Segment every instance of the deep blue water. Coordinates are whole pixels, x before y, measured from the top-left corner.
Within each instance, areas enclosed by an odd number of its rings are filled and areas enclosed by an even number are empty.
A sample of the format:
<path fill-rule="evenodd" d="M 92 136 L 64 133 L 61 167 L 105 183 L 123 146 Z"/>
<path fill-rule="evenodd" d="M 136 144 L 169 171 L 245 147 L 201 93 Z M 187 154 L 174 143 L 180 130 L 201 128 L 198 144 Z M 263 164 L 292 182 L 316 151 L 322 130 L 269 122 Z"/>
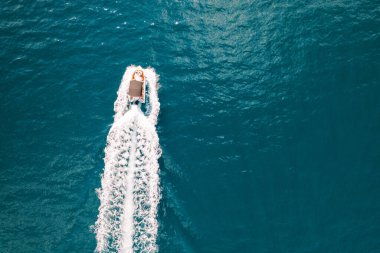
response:
<path fill-rule="evenodd" d="M 89 227 L 96 222 L 99 204 L 95 191 L 100 185 L 106 137 L 113 120 L 113 104 L 125 68 L 132 64 L 154 67 L 160 76 L 159 94 L 161 105 L 158 132 L 163 153 L 160 160 L 161 198 L 158 215 L 159 227 L 158 239 L 159 252 L 241 252 L 272 253 L 335 252 L 380 253 L 380 1 L 207 1 L 180 2 L 174 1 L 1 1 L 0 56 L 1 64 L 0 99 L 0 252 L 93 252 L 96 246 L 95 236 Z"/>

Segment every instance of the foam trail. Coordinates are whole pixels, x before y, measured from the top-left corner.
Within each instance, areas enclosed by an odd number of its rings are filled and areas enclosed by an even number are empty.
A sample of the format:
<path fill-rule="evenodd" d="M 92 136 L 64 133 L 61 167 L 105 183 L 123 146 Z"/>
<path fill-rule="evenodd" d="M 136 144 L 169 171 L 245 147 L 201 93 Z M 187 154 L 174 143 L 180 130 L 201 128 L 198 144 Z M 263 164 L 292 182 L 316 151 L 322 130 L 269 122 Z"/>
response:
<path fill-rule="evenodd" d="M 95 229 L 97 244 L 96 252 L 117 252 L 130 253 L 134 252 L 149 253 L 157 251 L 156 238 L 158 225 L 156 218 L 159 195 L 158 159 L 161 153 L 159 142 L 155 127 L 160 107 L 157 94 L 157 83 L 158 77 L 153 69 L 145 69 L 144 71 L 149 86 L 150 114 L 146 117 L 135 104 L 128 110 L 127 92 L 131 75 L 136 67 L 132 66 L 127 68 L 118 91 L 118 96 L 114 106 L 115 113 L 114 122 L 108 135 L 104 161 L 105 166 L 101 181 L 101 189 L 97 190 L 100 203 L 98 218 L 95 224 Z"/>

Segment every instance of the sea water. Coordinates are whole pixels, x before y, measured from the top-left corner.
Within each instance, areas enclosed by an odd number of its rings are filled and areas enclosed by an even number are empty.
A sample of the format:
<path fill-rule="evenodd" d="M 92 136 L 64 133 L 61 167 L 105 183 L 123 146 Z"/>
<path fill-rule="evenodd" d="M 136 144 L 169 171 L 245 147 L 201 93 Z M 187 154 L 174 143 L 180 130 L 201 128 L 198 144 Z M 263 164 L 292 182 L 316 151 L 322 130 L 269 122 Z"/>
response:
<path fill-rule="evenodd" d="M 67 252 L 94 252 L 97 247 L 96 226 L 101 202 L 97 194 L 106 165 L 103 159 L 107 156 L 107 137 L 115 121 L 114 103 L 126 68 L 131 65 L 152 66 L 160 76 L 158 96 L 161 104 L 156 129 L 161 154 L 157 166 L 159 202 L 157 206 L 157 229 L 152 250 L 165 253 L 189 252 L 193 253 L 310 252 L 337 253 L 380 252 L 380 215 L 380 83 L 380 13 L 378 1 L 142 1 L 69 1 L 1 1 L 0 37 L 1 76 L 0 95 L 0 252 L 22 253 Z"/>

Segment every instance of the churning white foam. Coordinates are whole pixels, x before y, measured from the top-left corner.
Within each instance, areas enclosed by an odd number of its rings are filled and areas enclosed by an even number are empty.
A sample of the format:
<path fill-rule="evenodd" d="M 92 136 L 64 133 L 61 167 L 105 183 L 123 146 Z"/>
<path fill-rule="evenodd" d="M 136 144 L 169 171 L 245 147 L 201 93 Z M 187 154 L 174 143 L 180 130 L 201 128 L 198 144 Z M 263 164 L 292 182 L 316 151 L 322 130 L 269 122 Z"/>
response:
<path fill-rule="evenodd" d="M 96 252 L 119 252 L 128 253 L 137 252 L 157 252 L 156 238 L 158 225 L 156 219 L 158 202 L 160 197 L 159 193 L 158 160 L 161 154 L 158 137 L 155 127 L 160 106 L 157 94 L 157 83 L 158 77 L 152 68 L 143 69 L 149 85 L 149 98 L 150 114 L 146 117 L 139 108 L 135 105 L 128 109 L 127 91 L 129 86 L 129 81 L 136 66 L 132 66 L 127 68 L 122 80 L 114 106 L 115 113 L 114 122 L 108 134 L 104 160 L 105 166 L 101 181 L 101 189 L 97 189 L 100 204 L 98 218 L 95 224 L 95 229 L 97 244 Z"/>

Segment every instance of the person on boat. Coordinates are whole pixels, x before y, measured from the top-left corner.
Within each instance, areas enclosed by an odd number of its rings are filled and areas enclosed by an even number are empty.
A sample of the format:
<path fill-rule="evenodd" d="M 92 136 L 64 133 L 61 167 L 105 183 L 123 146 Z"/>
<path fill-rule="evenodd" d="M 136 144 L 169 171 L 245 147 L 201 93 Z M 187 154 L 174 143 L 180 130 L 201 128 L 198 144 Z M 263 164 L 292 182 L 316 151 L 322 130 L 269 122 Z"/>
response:
<path fill-rule="evenodd" d="M 145 77 L 143 71 L 139 68 L 137 69 L 136 69 L 132 76 L 129 87 L 128 94 L 129 99 L 132 103 L 136 103 L 137 104 L 139 102 L 144 103 L 145 101 Z"/>

